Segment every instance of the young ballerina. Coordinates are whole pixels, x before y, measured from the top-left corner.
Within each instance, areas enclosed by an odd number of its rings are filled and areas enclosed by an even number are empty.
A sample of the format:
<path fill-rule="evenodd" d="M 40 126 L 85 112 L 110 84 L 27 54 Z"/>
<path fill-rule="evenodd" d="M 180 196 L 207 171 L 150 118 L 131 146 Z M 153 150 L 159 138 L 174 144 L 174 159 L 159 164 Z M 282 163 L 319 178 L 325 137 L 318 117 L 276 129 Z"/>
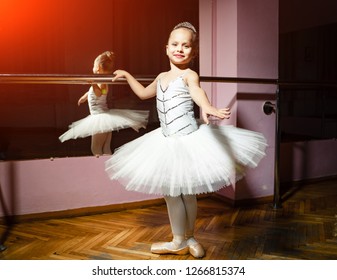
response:
<path fill-rule="evenodd" d="M 81 137 L 85 137 L 92 136 L 91 149 L 93 155 L 111 155 L 111 143 L 112 131 L 128 128 L 130 127 L 137 131 L 141 128 L 146 128 L 148 119 L 149 111 L 118 109 L 109 109 L 107 104 L 108 84 L 92 84 L 88 92 L 79 98 L 78 102 L 78 106 L 88 100 L 88 104 L 90 113 L 87 117 L 73 123 L 69 126 L 69 130 L 62 134 L 59 138 L 61 142 L 71 139 L 75 139 Z M 93 69 L 93 74 L 112 74 L 114 63 L 114 53 L 110 51 L 106 51 L 101 54 L 95 59 Z"/>
<path fill-rule="evenodd" d="M 125 78 L 136 95 L 143 99 L 150 98 L 156 96 L 157 109 L 161 127 L 146 134 L 118 148 L 106 163 L 106 171 L 111 180 L 119 180 L 127 190 L 163 195 L 166 203 L 173 237 L 172 241 L 155 243 L 151 247 L 151 252 L 159 254 L 190 254 L 197 258 L 202 258 L 206 254 L 203 247 L 194 236 L 195 223 L 197 216 L 197 194 L 214 192 L 233 183 L 244 175 L 244 166 L 256 167 L 261 158 L 265 156 L 266 140 L 262 134 L 232 126 L 218 126 L 210 124 L 207 116 L 212 116 L 222 119 L 231 117 L 229 108 L 217 109 L 211 105 L 204 91 L 200 86 L 198 74 L 188 67 L 197 52 L 197 32 L 191 23 L 183 22 L 174 27 L 169 37 L 166 49 L 166 53 L 170 62 L 170 70 L 159 74 L 153 82 L 145 88 L 130 74 L 123 70 L 114 71 L 115 77 L 113 81 L 119 78 Z M 199 124 L 194 117 L 193 101 L 200 107 L 205 124 Z"/>

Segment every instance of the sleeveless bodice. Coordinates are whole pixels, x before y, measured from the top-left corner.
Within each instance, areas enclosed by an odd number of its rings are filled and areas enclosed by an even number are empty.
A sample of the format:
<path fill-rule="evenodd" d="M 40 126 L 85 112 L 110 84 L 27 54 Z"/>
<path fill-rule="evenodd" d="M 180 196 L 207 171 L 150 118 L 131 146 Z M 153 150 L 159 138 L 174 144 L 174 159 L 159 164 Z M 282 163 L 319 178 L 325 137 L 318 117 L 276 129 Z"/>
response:
<path fill-rule="evenodd" d="M 88 102 L 90 114 L 97 114 L 105 112 L 108 110 L 109 110 L 107 104 L 107 99 L 106 101 L 107 95 L 105 94 L 103 94 L 100 96 L 99 97 L 95 95 L 95 93 L 93 89 L 93 87 L 90 87 L 88 95 Z"/>
<path fill-rule="evenodd" d="M 183 79 L 183 76 L 179 76 L 179 77 L 170 82 L 167 88 L 163 90 L 159 79 L 157 86 L 157 110 L 160 123 L 162 130 L 164 136 L 169 136 L 178 135 L 178 136 L 190 134 L 199 128 L 195 119 L 193 108 L 194 103 L 190 95 L 189 90 Z"/>

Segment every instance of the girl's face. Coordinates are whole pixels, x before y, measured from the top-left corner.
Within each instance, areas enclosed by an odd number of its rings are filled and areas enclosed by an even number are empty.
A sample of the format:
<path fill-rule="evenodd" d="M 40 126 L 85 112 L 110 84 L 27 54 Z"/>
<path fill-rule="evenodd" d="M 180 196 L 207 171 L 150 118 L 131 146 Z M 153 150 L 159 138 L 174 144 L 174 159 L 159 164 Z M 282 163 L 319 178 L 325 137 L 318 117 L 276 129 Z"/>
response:
<path fill-rule="evenodd" d="M 166 47 L 166 52 L 169 59 L 173 64 L 178 65 L 182 65 L 189 64 L 192 59 L 193 59 L 194 55 L 193 40 L 193 36 L 192 32 L 188 29 L 184 28 L 178 28 L 180 29 L 173 30 L 170 35 L 168 43 Z"/>
<path fill-rule="evenodd" d="M 98 60 L 97 58 L 94 62 L 93 71 L 94 74 L 98 74 L 101 73 L 101 67 L 99 63 L 98 64 Z"/>

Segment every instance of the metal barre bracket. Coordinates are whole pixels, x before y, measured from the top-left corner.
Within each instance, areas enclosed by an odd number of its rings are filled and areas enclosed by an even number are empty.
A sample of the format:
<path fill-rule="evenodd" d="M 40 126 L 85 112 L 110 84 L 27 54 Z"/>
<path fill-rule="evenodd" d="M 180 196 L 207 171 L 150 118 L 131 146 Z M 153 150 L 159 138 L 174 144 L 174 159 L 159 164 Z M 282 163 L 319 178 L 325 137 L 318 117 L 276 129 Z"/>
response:
<path fill-rule="evenodd" d="M 275 104 L 271 103 L 270 101 L 266 101 L 263 105 L 263 112 L 267 115 L 271 115 L 269 114 L 275 113 L 275 108 L 276 108 Z"/>

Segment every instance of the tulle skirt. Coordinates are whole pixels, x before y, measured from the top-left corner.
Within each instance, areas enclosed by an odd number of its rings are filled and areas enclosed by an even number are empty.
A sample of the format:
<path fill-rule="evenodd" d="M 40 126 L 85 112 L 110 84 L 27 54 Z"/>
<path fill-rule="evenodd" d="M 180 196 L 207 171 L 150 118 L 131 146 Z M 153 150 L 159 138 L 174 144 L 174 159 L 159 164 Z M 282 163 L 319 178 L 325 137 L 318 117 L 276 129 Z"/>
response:
<path fill-rule="evenodd" d="M 111 109 L 103 113 L 95 114 L 91 114 L 86 117 L 75 122 L 70 125 L 68 130 L 63 134 L 59 138 L 61 142 L 71 139 L 82 138 L 90 136 L 96 134 L 118 130 L 128 128 L 132 128 L 137 131 L 141 128 L 146 128 L 147 123 L 148 121 L 149 111 L 136 110 L 118 109 Z"/>
<path fill-rule="evenodd" d="M 235 182 L 244 176 L 246 167 L 256 167 L 261 159 L 265 156 L 265 150 L 267 146 L 265 137 L 260 133 L 231 126 L 216 126 L 201 124 L 199 129 L 189 135 L 177 137 L 165 137 L 162 133 L 161 128 L 156 129 L 116 149 L 113 155 L 105 163 L 106 171 L 111 180 L 118 180 L 128 190 L 151 194 L 174 196 L 185 194 L 197 194 L 213 192 L 218 190 Z"/>

